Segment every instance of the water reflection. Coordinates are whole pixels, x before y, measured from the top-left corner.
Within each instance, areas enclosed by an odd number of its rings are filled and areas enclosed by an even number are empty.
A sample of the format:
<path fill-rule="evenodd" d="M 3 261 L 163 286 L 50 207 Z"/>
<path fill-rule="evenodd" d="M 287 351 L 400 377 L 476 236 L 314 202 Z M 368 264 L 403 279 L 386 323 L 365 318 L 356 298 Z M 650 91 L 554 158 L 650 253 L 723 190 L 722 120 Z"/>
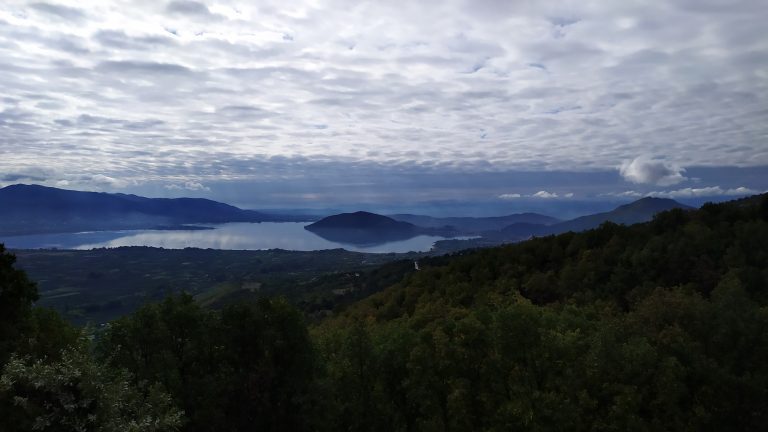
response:
<path fill-rule="evenodd" d="M 80 245 L 94 243 L 104 243 L 122 237 L 128 236 L 138 232 L 127 230 L 125 231 L 105 231 L 91 232 L 69 233 L 45 234 L 38 234 L 18 236 L 0 237 L 0 243 L 5 243 L 6 248 L 25 249 L 77 249 Z"/>
<path fill-rule="evenodd" d="M 353 229 L 338 229 L 316 228 L 309 231 L 314 234 L 330 242 L 355 247 L 365 247 L 376 246 L 401 241 L 406 241 L 415 237 L 414 233 L 406 232 L 384 232 L 382 233 L 371 230 Z"/>
<path fill-rule="evenodd" d="M 342 248 L 353 251 L 380 253 L 419 251 L 429 251 L 436 241 L 444 239 L 444 237 L 421 235 L 410 238 L 361 244 L 354 244 L 322 238 L 304 229 L 305 223 L 230 223 L 226 224 L 210 225 L 213 229 L 208 230 L 172 231 L 118 231 L 60 234 L 32 235 L 0 238 L 0 242 L 4 242 L 8 248 L 27 249 L 43 248 L 84 249 L 129 246 L 147 246 L 180 249 L 188 247 L 220 249 L 247 250 L 278 249 L 305 251 Z"/>

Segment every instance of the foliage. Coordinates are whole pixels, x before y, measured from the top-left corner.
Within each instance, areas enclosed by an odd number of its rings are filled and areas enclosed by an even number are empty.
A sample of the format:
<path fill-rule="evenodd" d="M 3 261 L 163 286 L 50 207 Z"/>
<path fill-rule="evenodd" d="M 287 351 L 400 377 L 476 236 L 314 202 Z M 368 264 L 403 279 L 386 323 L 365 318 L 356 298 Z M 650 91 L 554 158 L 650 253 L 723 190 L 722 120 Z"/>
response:
<path fill-rule="evenodd" d="M 94 361 L 84 340 L 76 345 L 63 351 L 61 359 L 51 363 L 42 360 L 30 361 L 14 357 L 8 362 L 0 379 L 0 390 L 13 400 L 14 408 L 4 420 L 3 430 L 9 431 L 48 430 L 64 431 L 147 432 L 176 430 L 181 421 L 181 412 L 173 407 L 169 396 L 161 391 L 157 385 L 146 388 L 129 385 L 128 374 L 119 370 L 111 370 Z"/>
<path fill-rule="evenodd" d="M 88 341 L 78 337 L 78 332 L 52 310 L 31 307 L 37 296 L 35 284 L 28 280 L 24 272 L 14 268 L 15 258 L 0 246 L 0 369 L 2 373 L 0 383 L 0 430 L 9 432 L 35 430 L 79 431 L 84 430 L 113 431 L 157 431 L 174 430 L 182 414 L 171 407 L 169 398 L 154 387 L 143 389 L 129 385 L 125 372 L 108 369 L 95 361 L 90 354 Z"/>
<path fill-rule="evenodd" d="M 184 429 L 188 431 L 250 430 L 299 430 L 306 425 L 310 391 L 315 365 L 308 334 L 301 314 L 282 300 L 263 299 L 256 303 L 230 306 L 220 311 L 203 310 L 188 294 L 168 298 L 161 304 L 144 306 L 132 315 L 112 323 L 99 340 L 98 347 L 105 361 L 114 368 L 126 368 L 134 374 L 136 384 L 143 382 L 159 383 L 173 395 L 176 402 L 186 412 L 189 422 Z"/>
<path fill-rule="evenodd" d="M 24 272 L 14 268 L 15 256 L 6 252 L 4 246 L 0 243 L 0 365 L 4 364 L 12 352 L 16 351 L 23 340 L 24 332 L 30 328 L 31 304 L 38 299 L 36 285 L 28 279 Z"/>
<path fill-rule="evenodd" d="M 705 206 L 699 211 L 672 210 L 661 214 L 650 223 L 626 227 L 608 223 L 592 231 L 541 238 L 519 244 L 422 261 L 422 269 L 392 287 L 357 304 L 337 318 L 326 321 L 313 331 L 325 369 L 328 430 L 601 430 L 760 430 L 768 419 L 768 332 L 768 196 L 745 201 Z"/>

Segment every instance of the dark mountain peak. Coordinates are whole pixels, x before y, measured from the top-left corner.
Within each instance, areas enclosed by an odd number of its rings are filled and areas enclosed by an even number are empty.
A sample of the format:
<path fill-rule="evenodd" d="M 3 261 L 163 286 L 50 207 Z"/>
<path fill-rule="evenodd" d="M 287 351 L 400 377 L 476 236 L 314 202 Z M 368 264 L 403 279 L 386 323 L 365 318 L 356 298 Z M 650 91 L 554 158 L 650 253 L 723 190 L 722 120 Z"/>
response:
<path fill-rule="evenodd" d="M 624 211 L 628 210 L 637 211 L 663 211 L 675 208 L 692 209 L 692 208 L 669 198 L 661 198 L 648 196 L 618 207 L 613 211 Z"/>
<path fill-rule="evenodd" d="M 373 213 L 365 211 L 355 211 L 357 212 L 348 213 L 350 214 L 356 216 L 354 217 L 369 218 L 377 218 L 386 217 L 384 216 Z"/>
<path fill-rule="evenodd" d="M 0 188 L 0 191 L 44 191 L 54 193 L 97 193 L 95 192 L 76 191 L 72 190 L 64 189 L 48 186 L 36 184 L 22 184 L 20 183 L 18 184 L 9 185 L 3 188 Z"/>
<path fill-rule="evenodd" d="M 33 184 L 12 184 L 14 185 L 9 185 L 0 189 L 0 194 L 17 193 L 39 192 L 50 191 L 54 191 L 59 189 L 51 187 L 41 185 Z"/>
<path fill-rule="evenodd" d="M 383 230 L 406 230 L 413 231 L 416 227 L 412 224 L 405 222 L 398 221 L 389 217 L 364 211 L 359 211 L 351 213 L 344 213 L 326 217 L 306 227 L 310 230 L 315 229 L 353 229 L 374 230 L 378 231 Z"/>
<path fill-rule="evenodd" d="M 558 224 L 552 226 L 552 232 L 557 233 L 569 231 L 581 231 L 594 228 L 605 222 L 610 222 L 628 225 L 649 221 L 658 213 L 669 210 L 678 208 L 688 210 L 693 208 L 682 204 L 672 199 L 651 197 L 645 197 L 627 204 L 622 205 L 611 211 L 607 212 L 584 216 Z"/>
<path fill-rule="evenodd" d="M 94 200 L 116 200 L 117 195 L 101 192 L 80 191 L 61 189 L 53 187 L 34 184 L 14 184 L 0 189 L 0 199 L 12 201 L 8 204 L 28 203 L 40 206 L 45 204 L 56 205 L 66 202 L 81 204 L 87 201 Z"/>
<path fill-rule="evenodd" d="M 274 220 L 274 217 L 250 210 L 243 210 L 230 205 L 202 198 L 149 198 L 127 194 L 68 190 L 38 185 L 16 184 L 0 189 L 0 233 L 14 234 L 48 232 L 71 232 L 87 230 L 137 229 L 197 223 L 254 222 Z"/>
<path fill-rule="evenodd" d="M 419 235 L 424 230 L 412 224 L 395 220 L 389 217 L 363 211 L 351 213 L 344 213 L 326 217 L 304 228 L 328 240 L 336 242 L 357 245 L 369 245 L 382 244 L 388 242 L 407 239 Z"/>
<path fill-rule="evenodd" d="M 0 189 L 1 190 L 9 190 L 7 191 L 16 190 L 22 190 L 26 188 L 32 189 L 39 188 L 46 188 L 45 186 L 34 184 L 26 185 L 28 184 L 12 184 L 14 185 L 9 185 Z"/>

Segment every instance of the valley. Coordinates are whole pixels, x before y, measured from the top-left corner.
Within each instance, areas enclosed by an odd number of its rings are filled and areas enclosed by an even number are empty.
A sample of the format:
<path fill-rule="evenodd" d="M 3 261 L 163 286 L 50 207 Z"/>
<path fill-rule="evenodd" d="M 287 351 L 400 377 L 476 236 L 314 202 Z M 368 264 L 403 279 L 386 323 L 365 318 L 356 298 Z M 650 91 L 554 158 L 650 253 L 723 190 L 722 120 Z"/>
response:
<path fill-rule="evenodd" d="M 629 224 L 648 221 L 658 212 L 677 208 L 687 210 L 691 209 L 670 199 L 645 198 L 606 212 L 564 221 L 535 213 L 479 218 L 437 218 L 420 215 L 395 215 L 390 217 L 367 212 L 345 213 L 322 218 L 315 222 L 238 222 L 222 224 L 205 224 L 210 217 L 196 213 L 199 203 L 173 202 L 175 213 L 187 215 L 181 220 L 194 225 L 152 230 L 96 231 L 81 233 L 46 233 L 46 225 L 39 229 L 44 233 L 0 237 L 18 256 L 19 266 L 37 280 L 41 297 L 38 304 L 56 310 L 73 323 L 100 325 L 174 293 L 187 292 L 208 305 L 222 305 L 250 298 L 279 295 L 288 298 L 310 316 L 325 316 L 338 307 L 383 288 L 379 281 L 368 281 L 370 272 L 387 263 L 402 263 L 396 273 L 400 277 L 413 270 L 413 261 L 476 248 L 485 248 L 563 232 L 593 229 L 606 222 Z M 75 210 L 84 196 L 105 203 L 123 197 L 46 188 L 34 190 L 40 193 L 57 196 L 59 206 Z M 28 210 L 32 220 L 45 217 L 45 209 Z M 212 201 L 204 204 L 236 211 Z M 133 197 L 133 201 L 152 202 L 147 198 Z M 118 213 L 109 216 L 119 225 Z"/>

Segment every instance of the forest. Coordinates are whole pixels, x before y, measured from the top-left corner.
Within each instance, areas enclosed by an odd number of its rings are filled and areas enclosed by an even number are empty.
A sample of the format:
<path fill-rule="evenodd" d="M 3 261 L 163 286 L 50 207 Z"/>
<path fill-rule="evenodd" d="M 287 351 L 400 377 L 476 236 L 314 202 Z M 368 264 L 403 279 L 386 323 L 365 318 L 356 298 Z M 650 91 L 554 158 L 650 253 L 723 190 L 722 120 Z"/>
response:
<path fill-rule="evenodd" d="M 98 329 L 73 327 L 56 313 L 36 306 L 36 284 L 14 266 L 14 256 L 0 249 L 0 431 L 341 431 L 681 431 L 764 430 L 768 415 L 768 194 L 689 210 L 676 209 L 658 214 L 651 222 L 628 226 L 606 223 L 593 230 L 542 237 L 499 247 L 464 251 L 420 261 L 420 267 L 363 300 L 339 307 L 327 319 L 311 319 L 287 298 L 265 296 L 208 307 L 183 292 L 145 306 Z"/>
<path fill-rule="evenodd" d="M 186 292 L 207 306 L 249 297 L 280 294 L 309 314 L 321 314 L 351 300 L 358 300 L 376 289 L 364 286 L 369 273 L 389 272 L 388 263 L 400 261 L 407 262 L 406 268 L 413 269 L 413 260 L 425 255 L 421 253 L 400 254 L 351 252 L 341 249 L 314 251 L 260 250 L 225 250 L 192 248 L 170 249 L 147 247 L 120 247 L 86 250 L 14 250 L 17 268 L 23 269 L 37 284 L 39 298 L 36 305 L 55 309 L 68 321 L 78 325 L 90 323 L 101 325 L 133 311 L 148 301 L 159 301 L 171 294 Z M 403 272 L 398 270 L 385 280 L 375 275 L 372 281 L 385 283 Z"/>

